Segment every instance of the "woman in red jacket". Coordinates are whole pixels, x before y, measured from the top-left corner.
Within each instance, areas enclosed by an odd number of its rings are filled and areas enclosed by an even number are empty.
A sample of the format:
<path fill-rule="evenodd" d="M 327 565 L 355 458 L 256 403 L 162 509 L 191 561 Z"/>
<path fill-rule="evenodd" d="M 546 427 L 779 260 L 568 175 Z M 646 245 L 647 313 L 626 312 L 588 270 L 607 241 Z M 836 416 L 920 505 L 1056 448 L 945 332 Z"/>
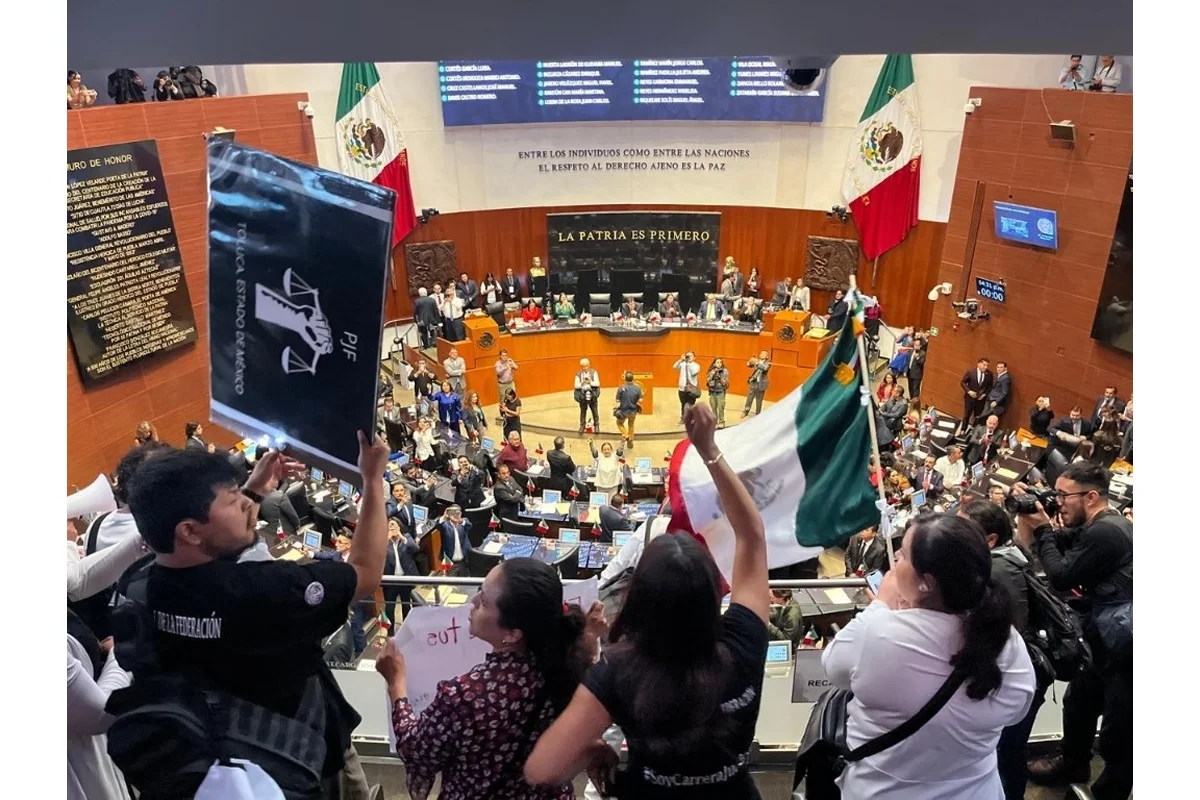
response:
<path fill-rule="evenodd" d="M 524 322 L 537 322 L 541 321 L 543 317 L 541 309 L 532 299 L 527 299 L 524 307 L 521 312 L 521 317 Z"/>

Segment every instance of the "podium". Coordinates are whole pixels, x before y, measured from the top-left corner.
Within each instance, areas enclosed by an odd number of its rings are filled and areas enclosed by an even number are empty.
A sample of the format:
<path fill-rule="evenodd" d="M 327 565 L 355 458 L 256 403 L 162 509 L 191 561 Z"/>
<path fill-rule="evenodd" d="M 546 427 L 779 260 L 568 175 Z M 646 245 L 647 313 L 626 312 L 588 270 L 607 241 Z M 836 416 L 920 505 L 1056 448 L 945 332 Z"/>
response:
<path fill-rule="evenodd" d="M 499 350 L 499 326 L 489 315 L 465 317 L 464 321 L 465 333 L 470 346 L 466 347 L 459 346 L 459 354 L 467 362 L 467 369 L 477 368 L 479 359 L 486 359 L 489 355 L 494 359 L 495 355 Z"/>
<path fill-rule="evenodd" d="M 643 414 L 653 414 L 653 374 L 648 372 L 634 372 L 633 374 L 634 382 L 642 389 L 643 395 L 641 403 Z"/>

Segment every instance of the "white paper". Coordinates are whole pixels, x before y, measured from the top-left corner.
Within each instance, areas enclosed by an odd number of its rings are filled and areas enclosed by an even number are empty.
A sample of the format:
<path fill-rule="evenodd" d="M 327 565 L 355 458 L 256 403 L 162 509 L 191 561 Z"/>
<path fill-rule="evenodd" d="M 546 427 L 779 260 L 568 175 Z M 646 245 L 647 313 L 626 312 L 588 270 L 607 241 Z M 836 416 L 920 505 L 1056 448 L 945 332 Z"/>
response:
<path fill-rule="evenodd" d="M 578 604 L 586 615 L 593 603 L 598 602 L 598 578 L 594 577 L 584 581 L 564 586 L 564 602 L 568 604 Z"/>
<path fill-rule="evenodd" d="M 491 554 L 497 554 L 501 552 L 504 546 L 500 542 L 494 541 L 490 541 L 481 549 L 485 552 Z"/>
<path fill-rule="evenodd" d="M 842 588 L 835 587 L 823 590 L 830 602 L 834 604 L 851 604 L 852 600 Z"/>

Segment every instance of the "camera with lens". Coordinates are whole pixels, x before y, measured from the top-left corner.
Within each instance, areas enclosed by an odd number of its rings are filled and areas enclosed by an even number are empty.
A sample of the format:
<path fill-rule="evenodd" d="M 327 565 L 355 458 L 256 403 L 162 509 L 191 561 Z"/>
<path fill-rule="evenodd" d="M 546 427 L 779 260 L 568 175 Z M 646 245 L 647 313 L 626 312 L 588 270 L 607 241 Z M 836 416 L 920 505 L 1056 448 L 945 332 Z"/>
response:
<path fill-rule="evenodd" d="M 1040 502 L 1045 513 L 1050 516 L 1055 516 L 1060 510 L 1059 500 L 1056 492 L 1050 489 L 1040 490 L 1028 489 L 1025 494 L 1017 495 L 1010 494 L 1005 500 L 1005 507 L 1009 512 L 1017 515 L 1037 513 L 1036 503 Z"/>

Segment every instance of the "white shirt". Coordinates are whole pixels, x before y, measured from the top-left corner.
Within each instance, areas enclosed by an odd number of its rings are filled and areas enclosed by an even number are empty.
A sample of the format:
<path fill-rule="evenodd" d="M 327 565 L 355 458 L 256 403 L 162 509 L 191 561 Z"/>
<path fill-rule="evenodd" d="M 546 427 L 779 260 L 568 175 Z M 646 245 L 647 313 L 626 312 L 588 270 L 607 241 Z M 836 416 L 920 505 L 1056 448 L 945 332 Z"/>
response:
<path fill-rule="evenodd" d="M 676 361 L 673 367 L 679 371 L 678 389 L 681 391 L 687 388 L 689 384 L 694 387 L 698 387 L 699 364 L 695 361 L 687 362 L 681 359 Z"/>
<path fill-rule="evenodd" d="M 97 552 L 82 558 L 78 548 L 73 542 L 67 542 L 67 600 L 78 601 L 94 595 L 116 583 L 126 569 L 139 559 L 143 553 L 141 537 L 127 537 L 117 545 L 102 552 Z"/>
<path fill-rule="evenodd" d="M 607 456 L 600 454 L 596 462 L 596 474 L 594 482 L 598 490 L 611 489 L 620 486 L 623 479 L 623 471 L 619 459 L 615 454 Z"/>
<path fill-rule="evenodd" d="M 1101 91 L 1105 93 L 1115 93 L 1121 82 L 1122 78 L 1122 69 L 1120 63 L 1114 60 L 1110 66 L 1105 67 L 1102 62 L 1098 62 L 1094 78 L 1102 80 Z"/>
<path fill-rule="evenodd" d="M 942 456 L 936 461 L 934 469 L 942 474 L 947 488 L 952 485 L 957 485 L 961 483 L 965 474 L 965 461 L 960 457 L 958 461 L 952 464 L 949 460 L 947 456 Z"/>
<path fill-rule="evenodd" d="M 98 527 L 89 534 L 97 537 L 95 552 L 99 552 L 110 547 L 131 536 L 136 537 L 140 536 L 131 511 L 119 509 L 107 515 Z"/>
<path fill-rule="evenodd" d="M 464 557 L 461 544 L 461 539 L 459 533 L 462 523 L 452 523 L 451 524 L 454 541 L 454 547 L 452 555 L 452 561 L 457 562 L 462 561 Z"/>
<path fill-rule="evenodd" d="M 455 296 L 454 298 L 443 301 L 442 308 L 442 313 L 447 319 L 456 320 L 463 316 L 464 302 L 461 298 Z"/>
<path fill-rule="evenodd" d="M 598 373 L 595 369 L 590 369 L 586 370 L 581 370 L 576 373 L 574 380 L 574 388 L 578 389 L 582 388 L 582 378 L 586 377 L 590 379 L 590 384 L 592 389 L 597 390 L 600 388 Z"/>
<path fill-rule="evenodd" d="M 876 755 L 848 765 L 838 781 L 844 800 L 1000 800 L 1004 796 L 997 768 L 996 749 L 1002 729 L 1023 719 L 1035 692 L 1035 678 L 1025 644 L 1013 628 L 998 661 L 1002 674 L 1001 688 L 981 701 L 968 699 L 964 685 L 930 721 L 908 739 Z M 834 686 L 851 689 L 855 695 L 848 707 L 847 744 L 851 749 L 903 724 L 934 696 L 951 672 L 950 659 L 962 646 L 961 617 L 922 609 L 893 611 L 877 600 L 839 632 L 821 656 L 827 677 Z"/>
<path fill-rule="evenodd" d="M 810 308 L 810 300 L 811 294 L 808 286 L 798 286 L 793 289 L 792 293 L 791 302 L 795 305 L 799 305 L 802 310 L 808 311 Z"/>
<path fill-rule="evenodd" d="M 92 677 L 92 663 L 82 645 L 68 634 L 67 639 L 67 800 L 128 800 L 124 779 L 108 755 L 105 732 L 114 720 L 103 711 L 109 696 L 113 691 L 129 686 L 132 678 L 118 664 L 110 650 L 98 680 Z"/>
<path fill-rule="evenodd" d="M 1071 75 L 1072 71 L 1069 66 L 1062 69 L 1058 83 L 1064 89 L 1073 91 L 1080 90 L 1086 90 L 1088 82 L 1084 75 L 1083 67 L 1080 65 L 1075 68 L 1075 72 L 1079 77 L 1078 81 Z"/>
<path fill-rule="evenodd" d="M 431 428 L 423 430 L 419 429 L 413 433 L 415 445 L 414 457 L 421 462 L 427 460 L 433 456 L 433 444 L 435 440 L 435 431 Z"/>

